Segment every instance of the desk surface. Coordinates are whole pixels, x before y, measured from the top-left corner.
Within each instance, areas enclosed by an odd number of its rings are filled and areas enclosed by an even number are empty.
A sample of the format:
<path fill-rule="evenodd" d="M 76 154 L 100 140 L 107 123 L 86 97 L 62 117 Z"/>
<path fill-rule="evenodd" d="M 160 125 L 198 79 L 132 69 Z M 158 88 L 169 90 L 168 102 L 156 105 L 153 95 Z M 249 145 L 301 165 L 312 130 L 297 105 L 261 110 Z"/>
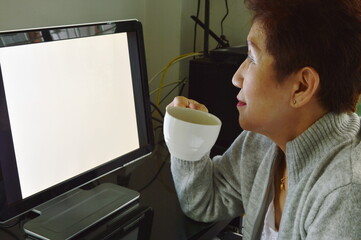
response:
<path fill-rule="evenodd" d="M 129 187 L 136 190 L 141 188 L 152 179 L 164 162 L 164 165 L 155 181 L 141 192 L 141 204 L 151 206 L 154 210 L 154 214 L 153 229 L 151 239 L 153 240 L 168 239 L 176 240 L 191 239 L 211 239 L 229 223 L 229 221 L 220 222 L 215 224 L 209 224 L 196 222 L 188 218 L 182 213 L 174 187 L 170 169 L 169 155 L 167 151 L 162 150 L 156 152 L 150 159 L 142 164 L 136 169 L 131 172 Z"/>
<path fill-rule="evenodd" d="M 195 222 L 184 215 L 181 210 L 179 204 L 174 188 L 173 182 L 170 171 L 169 155 L 165 149 L 159 149 L 150 156 L 141 160 L 137 163 L 126 168 L 120 170 L 102 178 L 98 182 L 115 182 L 121 185 L 140 192 L 140 205 L 149 206 L 153 208 L 154 214 L 152 227 L 151 240 L 167 240 L 165 239 L 180 240 L 211 239 L 229 223 L 229 221 L 220 222 L 211 224 Z M 22 229 L 22 222 L 10 228 L 0 228 L 0 240 L 25 239 L 24 233 Z"/>

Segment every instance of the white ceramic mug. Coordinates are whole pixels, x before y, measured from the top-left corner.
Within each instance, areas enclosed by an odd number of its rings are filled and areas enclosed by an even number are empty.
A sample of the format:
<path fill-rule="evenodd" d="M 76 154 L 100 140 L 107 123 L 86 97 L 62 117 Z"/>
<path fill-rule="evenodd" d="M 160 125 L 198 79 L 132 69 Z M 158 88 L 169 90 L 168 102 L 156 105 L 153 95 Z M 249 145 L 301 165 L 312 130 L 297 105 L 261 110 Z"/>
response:
<path fill-rule="evenodd" d="M 221 126 L 221 120 L 212 114 L 198 110 L 188 108 L 176 107 L 167 107 L 163 127 L 164 136 L 168 149 L 172 156 L 185 160 L 191 161 L 200 160 L 205 154 L 209 152 L 217 140 Z"/>

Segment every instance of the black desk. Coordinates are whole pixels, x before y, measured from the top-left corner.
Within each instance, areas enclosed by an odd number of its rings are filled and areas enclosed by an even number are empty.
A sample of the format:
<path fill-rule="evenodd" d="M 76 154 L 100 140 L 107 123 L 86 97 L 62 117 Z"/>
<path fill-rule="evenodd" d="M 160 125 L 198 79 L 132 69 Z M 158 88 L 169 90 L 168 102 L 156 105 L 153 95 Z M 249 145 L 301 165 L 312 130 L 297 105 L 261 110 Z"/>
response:
<path fill-rule="evenodd" d="M 135 190 L 140 191 L 141 195 L 140 200 L 140 205 L 146 206 L 150 206 L 154 211 L 151 236 L 150 237 L 151 240 L 192 240 L 199 239 L 210 240 L 226 227 L 230 221 L 226 221 L 209 224 L 196 222 L 190 219 L 183 214 L 180 208 L 178 200 L 175 192 L 172 178 L 170 172 L 169 156 L 166 150 L 161 148 L 160 151 L 156 151 L 150 156 L 141 160 L 135 164 L 129 166 L 102 178 L 96 183 L 107 182 L 115 182 L 119 184 Z M 26 239 L 22 227 L 22 222 L 10 228 L 4 229 L 0 228 L 0 240 L 7 240 Z M 150 181 L 156 176 L 155 181 Z M 159 171 L 159 175 L 155 174 Z"/>
<path fill-rule="evenodd" d="M 195 239 L 211 239 L 227 225 L 231 221 L 227 221 L 210 224 L 195 222 L 184 215 L 181 210 L 179 204 L 174 188 L 172 177 L 170 173 L 169 153 L 165 151 L 158 151 L 151 158 L 147 160 L 136 169 L 131 172 L 129 187 L 136 190 L 142 188 L 144 184 L 150 181 L 164 161 L 166 161 L 160 173 L 154 182 L 148 187 L 141 192 L 141 204 L 151 206 L 154 210 L 154 216 L 152 236 L 151 239 L 156 240 L 170 239 L 174 240 Z"/>

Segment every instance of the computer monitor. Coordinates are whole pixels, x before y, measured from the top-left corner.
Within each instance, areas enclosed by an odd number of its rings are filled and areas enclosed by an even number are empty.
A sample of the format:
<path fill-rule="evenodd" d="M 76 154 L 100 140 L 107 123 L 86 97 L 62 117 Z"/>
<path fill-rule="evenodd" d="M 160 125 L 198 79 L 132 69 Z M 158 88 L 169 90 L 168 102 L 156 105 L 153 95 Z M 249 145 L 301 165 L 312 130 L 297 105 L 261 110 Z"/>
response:
<path fill-rule="evenodd" d="M 0 222 L 5 222 L 30 210 L 38 205 L 71 191 L 137 160 L 151 153 L 154 146 L 142 29 L 141 23 L 136 20 L 128 20 L 67 26 L 0 32 L 0 199 Z"/>

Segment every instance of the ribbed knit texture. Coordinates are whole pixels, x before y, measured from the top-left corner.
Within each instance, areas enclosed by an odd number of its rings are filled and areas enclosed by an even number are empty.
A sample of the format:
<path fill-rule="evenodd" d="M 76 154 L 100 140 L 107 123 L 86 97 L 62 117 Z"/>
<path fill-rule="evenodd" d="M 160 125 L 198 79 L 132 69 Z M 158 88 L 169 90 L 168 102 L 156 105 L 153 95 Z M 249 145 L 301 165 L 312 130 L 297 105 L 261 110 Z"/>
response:
<path fill-rule="evenodd" d="M 344 114 L 340 115 L 329 113 L 314 124 L 298 137 L 286 145 L 286 156 L 288 171 L 289 187 L 280 227 L 279 239 L 361 239 L 361 142 L 360 117 L 355 114 Z M 279 148 L 267 138 L 259 134 L 244 131 L 235 141 L 223 156 L 217 156 L 211 160 L 206 156 L 199 161 L 191 162 L 173 158 L 171 167 L 177 192 L 183 211 L 190 217 L 196 220 L 208 222 L 229 218 L 245 214 L 243 224 L 244 239 L 259 239 L 263 226 L 264 217 L 268 206 L 273 197 L 272 185 L 274 169 L 281 153 Z"/>

